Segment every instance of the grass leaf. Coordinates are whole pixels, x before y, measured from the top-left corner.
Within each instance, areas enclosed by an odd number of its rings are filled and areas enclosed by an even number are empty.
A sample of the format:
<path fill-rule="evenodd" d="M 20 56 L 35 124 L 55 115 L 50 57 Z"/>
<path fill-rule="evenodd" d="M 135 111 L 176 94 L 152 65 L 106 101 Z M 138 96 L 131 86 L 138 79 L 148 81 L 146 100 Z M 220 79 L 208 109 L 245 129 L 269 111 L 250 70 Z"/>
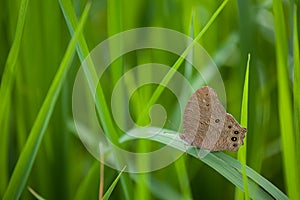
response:
<path fill-rule="evenodd" d="M 126 167 L 125 165 L 119 174 L 108 189 L 104 195 L 102 199 L 104 200 L 108 200 L 112 192 L 116 186 L 116 185 L 118 182 L 120 178 Z"/>
<path fill-rule="evenodd" d="M 241 162 L 242 166 L 242 170 L 244 189 L 245 193 L 243 196 L 243 193 L 237 192 L 237 199 L 244 199 L 244 196 L 246 200 L 250 199 L 249 198 L 249 195 L 247 177 L 246 170 L 247 152 L 247 133 L 246 136 L 244 140 L 244 145 L 239 149 L 238 154 L 238 160 Z M 249 78 L 249 72 L 250 58 L 250 54 L 248 54 L 248 59 L 246 68 L 246 72 L 245 76 L 243 94 L 242 102 L 241 117 L 241 125 L 246 128 L 248 127 L 248 98 Z"/>
<path fill-rule="evenodd" d="M 80 183 L 80 184 L 77 189 L 76 193 L 74 197 L 75 200 L 79 200 L 84 199 L 91 198 L 95 197 L 90 192 L 98 189 L 97 186 L 99 183 L 98 178 L 96 182 L 95 179 L 96 181 L 95 177 L 99 178 L 99 161 L 95 161 L 95 162 L 90 169 L 88 173 L 85 177 Z M 92 188 L 94 189 L 91 189 Z M 89 196 L 90 195 L 92 196 Z"/>
<path fill-rule="evenodd" d="M 151 98 L 146 105 L 146 106 L 138 117 L 137 124 L 141 124 L 146 117 L 147 113 L 150 108 L 159 98 L 165 88 L 166 87 L 162 87 L 167 84 L 171 79 L 178 69 L 183 62 L 186 57 L 194 46 L 201 38 L 209 28 L 221 12 L 225 6 L 227 4 L 228 0 L 224 0 L 222 4 L 219 7 L 214 13 L 203 29 L 200 32 L 193 41 L 186 49 L 183 53 L 178 59 L 163 79 L 162 81 L 156 89 L 151 97 Z"/>
<path fill-rule="evenodd" d="M 105 98 L 105 94 L 100 85 L 97 89 L 97 96 L 96 107 L 99 115 L 99 119 L 101 120 L 102 127 L 107 136 L 114 142 L 117 142 L 118 138 L 118 134 L 116 130 L 113 122 Z M 70 0 L 59 0 L 60 5 L 70 32 L 73 36 L 75 28 L 78 26 L 77 18 Z M 77 49 L 77 53 L 79 57 L 82 63 L 90 53 L 85 39 L 83 34 L 79 35 Z M 122 187 L 124 191 L 125 197 L 127 199 L 132 199 L 130 191 L 132 191 L 132 183 L 127 175 L 123 175 L 121 179 Z M 87 64 L 88 69 L 85 75 L 87 76 L 87 80 L 93 80 L 97 79 L 94 65 L 92 61 L 88 59 Z"/>
<path fill-rule="evenodd" d="M 300 182 L 298 159 L 296 155 L 297 151 L 295 144 L 295 140 L 297 139 L 294 134 L 292 107 L 291 97 L 289 85 L 288 64 L 288 50 L 284 16 L 282 2 L 281 0 L 273 0 L 273 6 L 275 29 L 276 58 L 278 86 L 278 100 L 280 128 L 281 131 L 282 149 L 284 165 L 284 170 L 288 194 L 290 199 L 300 199 L 300 193 L 299 189 L 300 187 L 299 180 Z"/>
<path fill-rule="evenodd" d="M 294 102 L 294 117 L 295 131 L 296 137 L 295 135 L 296 141 L 296 147 L 299 148 L 295 151 L 297 152 L 298 164 L 300 161 L 300 154 L 299 156 L 300 146 L 300 97 L 298 94 L 300 90 L 300 67 L 299 48 L 298 30 L 297 21 L 297 8 L 298 7 L 294 6 L 294 28 L 293 26 L 294 31 L 293 36 L 294 36 L 293 40 L 294 50 L 293 54 L 294 56 Z"/>
<path fill-rule="evenodd" d="M 90 5 L 89 3 L 82 14 L 82 18 L 73 38 L 71 40 L 69 44 L 64 57 L 57 72 L 46 97 L 36 119 L 29 136 L 24 147 L 16 165 L 13 174 L 11 178 L 7 189 L 4 196 L 4 199 L 18 199 L 22 192 L 26 183 L 34 162 L 42 140 L 52 114 L 55 105 L 59 94 L 65 79 L 71 63 L 75 50 L 77 40 L 80 33 L 87 18 Z"/>
<path fill-rule="evenodd" d="M 161 132 L 149 138 L 151 140 L 159 142 L 173 147 L 184 152 L 185 151 L 190 155 L 200 160 L 211 167 L 227 179 L 234 185 L 242 190 L 244 190 L 243 178 L 242 173 L 242 166 L 240 162 L 233 158 L 221 152 L 208 153 L 204 158 L 199 158 L 199 149 L 197 148 L 191 147 L 187 149 L 187 144 L 182 141 L 179 137 L 179 133 L 175 134 L 171 134 L 172 130 L 162 129 Z M 247 166 L 246 169 L 248 180 L 249 192 L 249 196 L 254 199 L 288 199 L 286 195 L 282 192 L 270 182 L 263 177 Z M 120 142 L 123 142 L 135 139 L 137 139 L 126 135 L 120 139 Z M 158 132 L 159 129 L 155 127 L 148 127 L 147 130 L 151 132 Z M 139 131 L 138 130 L 133 131 Z"/>
<path fill-rule="evenodd" d="M 18 18 L 14 40 L 9 53 L 4 70 L 1 80 L 0 91 L 0 97 L 1 101 L 0 106 L 0 126 L 2 134 L 0 142 L 0 196 L 2 196 L 4 192 L 8 182 L 8 156 L 9 128 L 9 124 L 11 103 L 11 99 L 12 91 L 15 79 L 16 71 L 16 65 L 19 53 L 23 32 L 26 16 L 28 4 L 28 0 L 22 0 L 20 6 L 18 14 Z"/>

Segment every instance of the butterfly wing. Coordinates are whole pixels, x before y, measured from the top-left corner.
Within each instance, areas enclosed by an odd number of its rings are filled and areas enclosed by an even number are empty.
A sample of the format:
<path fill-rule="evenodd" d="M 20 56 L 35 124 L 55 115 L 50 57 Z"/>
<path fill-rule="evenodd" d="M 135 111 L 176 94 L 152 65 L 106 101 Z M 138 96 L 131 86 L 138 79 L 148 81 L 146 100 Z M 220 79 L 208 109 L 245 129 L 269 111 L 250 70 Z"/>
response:
<path fill-rule="evenodd" d="M 221 138 L 224 138 L 222 142 L 218 142 L 217 145 L 217 146 L 221 146 L 225 149 L 223 150 L 237 151 L 240 147 L 240 146 L 244 144 L 243 140 L 247 131 L 247 129 L 242 127 L 234 118 L 231 114 L 227 113 L 226 115 L 226 119 L 223 130 L 222 131 Z"/>
<path fill-rule="evenodd" d="M 197 90 L 191 97 L 188 102 L 184 112 L 183 120 L 183 124 L 184 134 L 181 135 L 181 138 L 191 145 L 201 147 L 201 148 L 213 151 L 227 150 L 236 151 L 242 143 L 243 135 L 241 134 L 237 137 L 238 136 L 231 131 L 237 130 L 241 133 L 245 133 L 245 131 L 236 121 L 231 115 L 226 113 L 226 111 L 218 99 L 216 94 L 214 90 L 208 86 L 204 86 Z M 230 125 L 232 129 L 229 130 Z M 236 137 L 233 139 L 231 138 Z"/>

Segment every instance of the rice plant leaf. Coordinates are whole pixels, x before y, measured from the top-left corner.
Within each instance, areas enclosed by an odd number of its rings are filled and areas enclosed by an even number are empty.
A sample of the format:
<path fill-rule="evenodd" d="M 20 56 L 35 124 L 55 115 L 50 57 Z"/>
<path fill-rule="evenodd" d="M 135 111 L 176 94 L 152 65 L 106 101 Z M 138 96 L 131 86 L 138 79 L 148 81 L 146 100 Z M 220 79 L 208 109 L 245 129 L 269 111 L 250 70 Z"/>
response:
<path fill-rule="evenodd" d="M 107 8 L 108 18 L 107 16 L 108 23 L 107 21 L 108 27 L 108 36 L 111 36 L 118 33 L 122 31 L 123 24 L 122 23 L 122 1 L 120 0 L 111 0 L 107 2 Z M 113 68 L 112 69 L 111 73 L 112 83 L 112 87 L 119 80 L 123 73 L 123 70 L 122 57 L 118 58 L 112 65 L 117 67 Z M 114 48 L 109 48 L 111 52 L 112 51 L 117 51 L 121 52 L 122 47 L 123 43 L 120 43 L 118 47 L 114 46 Z"/>
<path fill-rule="evenodd" d="M 68 47 L 53 81 L 36 119 L 30 133 L 25 145 L 18 160 L 3 199 L 19 199 L 22 192 L 26 183 L 34 162 L 42 140 L 52 114 L 59 94 L 65 79 L 71 63 L 75 50 L 77 40 L 80 33 L 87 18 L 90 7 L 90 4 L 87 4 L 78 27 L 68 46 Z"/>
<path fill-rule="evenodd" d="M 297 15 L 297 8 L 298 7 L 294 6 L 294 28 L 293 26 L 294 31 L 293 36 L 294 36 L 293 40 L 294 50 L 293 54 L 294 56 L 294 85 L 293 83 L 294 89 L 294 116 L 296 140 L 296 147 L 298 147 L 297 152 L 300 151 L 300 95 L 298 95 L 298 94 L 300 90 L 300 66 L 299 43 L 298 34 Z M 300 161 L 300 155 L 297 153 L 298 161 L 299 163 Z"/>
<path fill-rule="evenodd" d="M 244 187 L 242 173 L 242 166 L 240 162 L 233 158 L 221 152 L 208 153 L 204 158 L 199 158 L 199 149 L 193 147 L 187 148 L 187 144 L 182 141 L 179 137 L 179 133 L 174 133 L 174 131 L 169 130 L 165 129 L 161 129 L 154 127 L 148 127 L 148 132 L 155 132 L 157 133 L 160 129 L 160 133 L 148 138 L 151 140 L 159 142 L 170 146 L 174 148 L 182 151 L 200 160 L 215 170 L 227 179 L 234 185 L 244 191 Z M 248 180 L 249 193 L 249 197 L 255 199 L 288 199 L 286 195 L 270 182 L 263 177 L 247 166 L 246 169 Z M 123 142 L 136 139 L 125 134 L 120 140 L 120 142 Z"/>
<path fill-rule="evenodd" d="M 163 85 L 167 85 L 167 84 L 171 79 L 178 69 L 186 57 L 192 49 L 194 46 L 201 38 L 209 28 L 226 5 L 228 1 L 229 0 L 224 0 L 223 2 L 215 12 L 205 26 L 195 38 L 191 44 L 187 47 L 183 53 L 174 64 L 170 70 L 163 79 L 161 83 L 158 86 L 151 97 L 146 106 L 138 117 L 137 124 L 141 124 L 142 121 L 146 118 L 148 114 L 147 113 L 150 108 L 158 99 L 162 93 L 165 88 Z"/>
<path fill-rule="evenodd" d="M 14 40 L 9 53 L 1 80 L 0 91 L 0 101 L 1 99 L 0 108 L 0 126 L 2 134 L 1 136 L 0 145 L 0 196 L 2 196 L 4 192 L 8 182 L 8 155 L 9 128 L 8 130 L 9 125 L 9 121 L 11 102 L 11 95 L 14 82 L 15 79 L 16 65 L 17 60 L 21 43 L 28 5 L 29 0 L 22 0 L 20 6 L 18 14 L 18 18 Z"/>
<path fill-rule="evenodd" d="M 184 199 L 184 194 L 182 194 L 179 190 L 175 188 L 171 185 L 167 183 L 163 180 L 158 180 L 157 178 L 153 177 L 152 176 L 150 181 L 149 179 L 146 183 L 149 188 L 154 196 L 158 198 L 156 199 L 170 199 L 175 200 L 186 199 L 185 197 Z M 133 174 L 131 177 L 135 182 L 139 182 L 139 177 Z M 160 192 L 163 191 L 165 192 Z M 193 198 L 188 198 L 191 199 Z"/>
<path fill-rule="evenodd" d="M 246 136 L 244 140 L 244 145 L 239 149 L 238 154 L 238 160 L 241 162 L 242 166 L 242 170 L 244 189 L 244 194 L 242 193 L 238 190 L 237 193 L 237 199 L 244 199 L 248 200 L 249 198 L 248 186 L 246 170 L 247 152 L 247 133 Z M 248 98 L 249 78 L 249 72 L 250 58 L 250 54 L 248 54 L 248 59 L 246 68 L 246 72 L 245 76 L 243 94 L 242 102 L 241 117 L 241 124 L 242 126 L 247 128 L 248 126 Z"/>
<path fill-rule="evenodd" d="M 275 199 L 288 199 L 288 197 L 281 191 L 269 181 L 262 176 L 250 167 L 246 166 L 247 174 L 247 176 L 251 178 L 254 181 L 260 186 L 270 193 Z M 214 154 L 222 159 L 226 162 L 228 163 L 234 168 L 239 171 L 241 171 L 242 168 L 241 163 L 237 162 L 236 161 L 235 159 L 221 152 L 215 152 Z"/>
<path fill-rule="evenodd" d="M 98 113 L 102 122 L 102 126 L 105 133 L 109 133 L 107 135 L 113 142 L 117 141 L 118 137 L 107 105 L 103 89 L 99 86 L 96 93 L 97 97 L 96 106 Z M 98 79 L 94 64 L 92 60 L 88 55 L 90 54 L 88 47 L 83 34 L 81 34 L 78 39 L 77 52 L 81 62 L 85 61 L 86 57 L 87 67 L 89 69 L 84 71 L 88 81 L 98 80 Z M 78 26 L 77 18 L 70 0 L 59 0 L 60 5 L 70 32 L 73 36 L 75 28 Z M 94 82 L 88 82 L 91 88 L 95 87 Z"/>
<path fill-rule="evenodd" d="M 119 174 L 110 186 L 104 195 L 102 199 L 103 200 L 108 200 L 113 191 L 116 186 L 116 185 L 118 182 L 122 174 L 126 168 L 126 167 L 125 165 Z"/>
<path fill-rule="evenodd" d="M 100 120 L 102 120 L 102 124 L 104 132 L 108 134 L 106 135 L 114 142 L 118 142 L 118 136 L 109 111 L 105 98 L 104 92 L 101 86 L 98 86 L 96 94 L 97 92 L 98 101 L 96 101 L 96 108 L 97 108 Z M 77 18 L 74 9 L 70 0 L 59 0 L 60 5 L 71 35 L 73 35 L 75 30 L 78 25 Z M 83 62 L 90 52 L 89 51 L 88 46 L 85 39 L 83 34 L 80 34 L 78 39 L 77 52 L 81 62 Z M 131 195 L 132 187 L 133 189 L 132 183 L 127 175 L 123 175 L 121 179 L 122 187 L 124 190 L 124 194 L 125 199 L 132 199 Z M 90 76 L 96 75 L 95 68 L 93 62 L 89 59 L 88 66 L 90 74 L 86 72 L 87 80 L 95 78 Z"/>
<path fill-rule="evenodd" d="M 185 158 L 183 157 L 182 159 L 178 159 L 175 163 L 175 167 L 177 174 L 178 179 L 178 183 L 180 187 L 181 193 L 181 197 L 184 199 L 192 199 L 192 195 L 191 188 L 187 171 L 188 171 L 186 165 Z M 189 36 L 192 38 L 194 38 L 194 32 L 195 28 L 194 25 L 196 22 L 195 16 L 195 12 L 196 11 L 192 10 L 189 22 Z M 188 62 L 186 62 L 184 70 L 184 74 L 187 79 L 191 79 L 192 77 L 192 67 L 190 63 Z M 193 50 L 192 50 L 188 53 L 187 57 L 193 58 L 194 54 Z"/>
<path fill-rule="evenodd" d="M 90 197 L 88 196 L 92 190 L 93 192 L 95 187 L 95 192 L 98 187 L 97 187 L 99 181 L 95 179 L 96 176 L 98 179 L 99 175 L 99 161 L 95 161 L 88 173 L 85 177 L 83 181 L 82 180 L 76 192 L 74 199 L 77 200 L 86 199 Z M 97 186 L 96 183 L 96 182 L 97 182 Z M 92 187 L 93 189 L 90 188 Z"/>
<path fill-rule="evenodd" d="M 277 70 L 278 88 L 278 102 L 279 116 L 282 145 L 283 160 L 284 166 L 284 171 L 287 191 L 289 198 L 294 199 L 300 199 L 300 190 L 299 192 L 300 184 L 299 167 L 298 163 L 297 150 L 295 142 L 297 138 L 295 137 L 293 123 L 293 117 L 291 97 L 289 85 L 288 64 L 288 51 L 285 21 L 282 2 L 281 0 L 273 0 L 273 8 L 275 28 L 276 59 Z"/>

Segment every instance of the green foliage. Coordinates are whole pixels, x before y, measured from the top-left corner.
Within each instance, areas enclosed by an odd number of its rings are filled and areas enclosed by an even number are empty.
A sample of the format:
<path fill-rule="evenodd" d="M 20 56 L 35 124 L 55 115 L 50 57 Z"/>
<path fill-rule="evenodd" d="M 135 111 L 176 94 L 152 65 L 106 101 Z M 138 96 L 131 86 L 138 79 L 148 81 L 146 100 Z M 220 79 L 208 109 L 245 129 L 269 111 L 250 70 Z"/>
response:
<path fill-rule="evenodd" d="M 242 190 L 244 190 L 244 186 L 243 177 L 244 173 L 242 164 L 238 161 L 231 157 L 221 152 L 209 153 L 205 156 L 201 158 L 199 149 L 194 147 L 189 147 L 188 149 L 179 137 L 180 133 L 174 134 L 175 133 L 169 134 L 172 130 L 163 129 L 162 131 L 149 139 L 156 141 L 167 144 L 188 154 L 194 157 L 208 165 L 214 169 L 226 178 L 236 186 Z M 247 166 L 245 166 L 246 181 L 249 186 L 249 197 L 256 199 L 288 199 L 286 195 L 283 193 L 270 182 L 262 177 L 261 175 L 257 174 L 254 170 Z M 128 141 L 134 139 L 133 137 L 124 136 L 121 140 L 123 142 Z M 154 126 L 153 129 L 150 126 L 149 132 L 158 130 Z"/>
<path fill-rule="evenodd" d="M 108 189 L 105 194 L 104 194 L 102 199 L 105 200 L 109 199 L 113 191 L 116 186 L 116 185 L 118 182 L 122 174 L 126 167 L 126 165 L 121 171 L 114 181 L 113 182 Z"/>
<path fill-rule="evenodd" d="M 190 63 L 185 62 L 186 57 L 197 58 L 193 51 L 193 46 L 198 42 L 209 53 L 217 65 L 225 84 L 227 108 L 248 130 L 245 145 L 237 152 L 221 152 L 209 153 L 205 158 L 199 158 L 197 149 L 182 145 L 180 140 L 170 145 L 185 154 L 174 163 L 162 169 L 147 173 L 135 174 L 122 171 L 116 179 L 117 171 L 105 166 L 104 175 L 104 199 L 233 199 L 237 188 L 236 198 L 271 199 L 300 199 L 299 151 L 300 137 L 300 99 L 298 93 L 300 86 L 298 24 L 299 13 L 292 1 L 252 1 L 248 0 L 228 1 L 196 1 L 192 0 L 180 1 L 166 0 L 162 1 L 138 0 L 127 1 L 115 0 L 106 1 L 102 0 L 91 2 L 75 0 L 44 1 L 32 0 L 5 0 L 1 3 L 0 27 L 0 198 L 9 199 L 97 199 L 99 194 L 99 162 L 92 157 L 80 140 L 74 128 L 72 113 L 72 91 L 75 77 L 80 64 L 100 42 L 120 32 L 134 28 L 151 26 L 169 28 L 190 36 L 194 40 L 181 56 L 176 56 L 166 52 L 149 49 L 130 52 L 115 60 L 99 82 L 95 105 L 100 123 L 107 137 L 115 144 L 128 151 L 137 152 L 150 152 L 170 143 L 177 134 L 169 134 L 170 130 L 181 126 L 182 114 L 174 96 L 168 89 L 161 86 L 173 79 L 174 72 L 179 72 L 185 76 L 195 88 L 200 88 L 205 83 L 193 69 Z M 119 114 L 123 115 L 128 107 L 137 124 L 147 124 L 150 107 L 157 103 L 164 107 L 168 116 L 165 126 L 164 132 L 143 140 L 134 140 L 124 135 L 115 122 L 111 113 L 111 93 L 122 75 L 134 67 L 146 63 L 163 63 L 173 68 L 162 81 L 161 85 L 151 84 L 137 88 L 128 105 L 125 101 L 129 88 L 136 87 L 138 79 L 151 80 L 156 74 L 141 75 L 124 80 L 124 88 L 117 101 Z M 89 80 L 97 79 L 94 64 L 91 60 L 87 60 L 88 68 L 85 72 Z M 138 167 L 148 166 L 152 164 L 149 159 L 138 160 Z M 245 65 L 248 52 L 251 54 L 251 66 Z M 121 42 L 117 48 L 121 50 L 124 46 Z M 124 117 L 120 123 L 126 123 L 128 119 Z M 182 90 L 182 95 L 186 95 L 186 91 Z"/>
<path fill-rule="evenodd" d="M 28 2 L 28 0 L 22 0 L 20 5 L 18 21 L 15 35 L 14 40 L 7 59 L 4 70 L 1 80 L 0 91 L 0 97 L 1 101 L 0 106 L 0 126 L 3 132 L 2 138 L 0 141 L 0 167 L 1 165 L 0 172 L 0 194 L 3 194 L 8 182 L 8 163 L 9 159 L 8 154 L 9 127 L 9 122 L 10 114 L 9 110 L 11 109 L 11 98 L 13 86 L 16 74 L 17 65 L 16 65 L 19 53 L 20 46 L 23 33 L 24 25 L 26 17 Z"/>
<path fill-rule="evenodd" d="M 299 152 L 300 142 L 300 96 L 296 94 L 298 93 L 296 92 L 300 90 L 300 64 L 299 45 L 298 33 L 297 16 L 297 8 L 295 5 L 294 12 L 294 18 L 293 16 L 294 21 L 294 25 L 293 30 L 294 28 L 293 37 L 293 43 L 294 49 L 293 53 L 294 59 L 294 85 L 293 89 L 294 93 L 294 114 L 295 134 L 295 145 L 297 149 L 296 151 Z M 298 162 L 300 162 L 300 159 L 298 155 Z"/>
<path fill-rule="evenodd" d="M 236 195 L 237 199 L 244 199 L 244 196 L 246 200 L 249 199 L 248 185 L 247 178 L 246 170 L 247 152 L 247 137 L 245 137 L 244 142 L 244 146 L 243 146 L 239 149 L 238 156 L 238 160 L 241 162 L 242 166 L 243 181 L 244 189 L 245 193 L 244 194 L 237 190 L 237 194 Z M 242 104 L 241 113 L 241 125 L 244 127 L 248 127 L 248 101 L 249 81 L 249 72 L 250 58 L 250 54 L 248 54 L 248 60 L 246 68 L 246 72 L 245 76 L 243 94 Z"/>
<path fill-rule="evenodd" d="M 89 3 L 88 5 L 83 13 L 83 17 L 74 36 L 70 42 L 63 59 L 61 63 L 58 71 L 54 79 L 50 88 L 43 104 L 38 115 L 24 147 L 21 153 L 5 193 L 3 199 L 17 199 L 20 197 L 26 183 L 34 161 L 38 151 L 46 129 L 48 125 L 50 119 L 60 91 L 67 75 L 67 73 L 70 68 L 70 64 L 72 60 L 75 50 L 76 43 L 79 35 L 83 27 L 84 23 L 87 18 L 90 5 Z"/>
<path fill-rule="evenodd" d="M 299 152 L 297 151 L 296 144 L 297 138 L 294 130 L 292 105 L 291 94 L 289 86 L 288 63 L 288 55 L 287 38 L 285 30 L 285 26 L 283 9 L 282 2 L 278 0 L 275 0 L 273 5 L 275 28 L 276 58 L 277 64 L 278 94 L 278 99 L 279 115 L 281 135 L 283 155 L 285 177 L 288 194 L 291 199 L 300 199 L 300 192 L 298 189 L 300 186 L 299 161 Z"/>

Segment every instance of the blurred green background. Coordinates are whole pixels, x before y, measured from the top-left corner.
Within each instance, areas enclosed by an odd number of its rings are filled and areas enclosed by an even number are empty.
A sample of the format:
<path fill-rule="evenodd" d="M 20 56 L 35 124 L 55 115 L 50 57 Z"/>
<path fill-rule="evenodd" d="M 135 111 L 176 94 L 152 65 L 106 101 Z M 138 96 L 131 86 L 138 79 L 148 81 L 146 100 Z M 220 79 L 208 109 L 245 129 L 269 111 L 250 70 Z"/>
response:
<path fill-rule="evenodd" d="M 299 62 L 296 20 L 298 15 L 295 9 L 298 2 L 291 1 L 267 0 L 256 1 L 244 0 L 230 0 L 198 42 L 203 46 L 218 66 L 225 84 L 227 99 L 227 109 L 239 122 L 247 58 L 247 54 L 251 53 L 249 81 L 247 151 L 247 164 L 293 199 L 300 196 L 294 189 L 300 187 L 298 174 L 293 174 L 299 167 L 299 119 L 299 93 L 295 92 L 299 85 Z M 74 30 L 69 27 L 73 22 L 63 14 L 62 7 L 76 14 L 78 21 L 88 1 L 26 0 L 2 0 L 0 16 L 0 71 L 1 79 L 0 102 L 0 138 L 1 144 L 0 165 L 0 197 L 5 195 L 16 165 L 47 94 L 63 58 Z M 72 92 L 74 79 L 81 62 L 77 53 L 69 57 L 71 65 L 58 97 L 53 112 L 47 112 L 50 120 L 41 139 L 41 145 L 36 145 L 37 157 L 31 157 L 34 163 L 32 169 L 28 166 L 29 178 L 23 177 L 25 187 L 18 191 L 21 195 L 21 199 L 36 199 L 27 189 L 27 185 L 47 199 L 97 199 L 99 191 L 99 162 L 91 156 L 80 141 L 72 124 Z M 83 36 L 90 51 L 102 41 L 117 33 L 134 28 L 151 26 L 169 28 L 196 38 L 223 1 L 181 0 L 93 0 L 83 30 Z M 242 199 L 236 192 L 233 184 L 217 172 L 199 160 L 184 154 L 179 160 L 167 167 L 157 171 L 140 175 L 125 173 L 111 195 L 112 199 Z M 101 83 L 106 100 L 109 102 L 112 89 L 119 77 L 133 66 L 143 63 L 153 62 L 164 63 L 172 67 L 178 57 L 164 52 L 146 50 L 131 53 L 118 60 L 107 72 Z M 176 100 L 166 89 L 158 101 L 164 105 L 169 115 L 170 121 L 176 124 L 182 115 L 175 106 Z M 131 105 L 132 115 L 136 117 L 141 111 L 141 107 L 151 96 L 157 85 L 144 86 L 138 90 L 143 98 L 133 96 Z M 104 172 L 104 192 L 108 189 L 118 172 L 106 166 Z M 135 151 L 151 151 L 151 142 L 144 141 L 132 147 Z M 238 153 L 226 152 L 235 159 Z M 178 70 L 185 75 L 184 65 Z M 13 184 L 11 191 L 19 186 Z M 18 23 L 24 19 L 24 26 Z M 172 129 L 172 124 L 168 124 L 168 128 Z"/>

